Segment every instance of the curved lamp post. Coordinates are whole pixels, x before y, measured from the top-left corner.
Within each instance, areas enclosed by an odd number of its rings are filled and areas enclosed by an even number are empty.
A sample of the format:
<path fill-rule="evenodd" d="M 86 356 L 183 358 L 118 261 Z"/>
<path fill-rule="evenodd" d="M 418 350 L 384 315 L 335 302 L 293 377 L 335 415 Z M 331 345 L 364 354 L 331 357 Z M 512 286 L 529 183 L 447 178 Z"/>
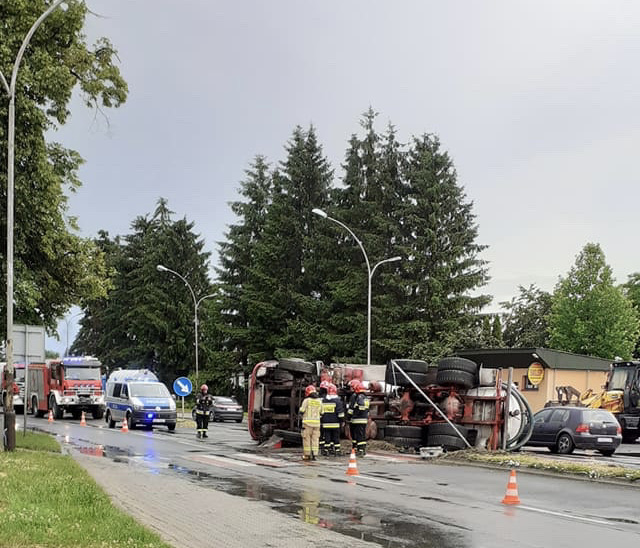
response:
<path fill-rule="evenodd" d="M 367 313 L 367 365 L 371 365 L 371 330 L 372 286 L 372 279 L 376 269 L 381 265 L 385 263 L 400 261 L 402 258 L 397 256 L 380 261 L 371 268 L 369 259 L 362 243 L 351 229 L 347 225 L 336 219 L 331 217 L 321 209 L 315 208 L 311 211 L 319 216 L 334 222 L 349 232 L 360 248 L 363 253 L 368 273 L 368 290 Z"/>
<path fill-rule="evenodd" d="M 6 305 L 6 322 L 7 326 L 5 351 L 6 357 L 6 384 L 10 387 L 14 380 L 13 345 L 14 271 L 14 166 L 15 144 L 15 100 L 18 69 L 26 49 L 34 33 L 47 17 L 65 1 L 63 0 L 56 0 L 34 23 L 23 40 L 15 60 L 9 83 L 0 70 L 0 82 L 9 99 L 8 118 L 7 213 L 7 255 L 6 260 L 7 282 Z M 7 390 L 7 396 L 4 403 L 5 427 L 7 434 L 5 441 L 5 448 L 11 451 L 15 449 L 15 416 L 11 391 Z"/>
<path fill-rule="evenodd" d="M 215 294 L 206 295 L 198 299 L 188 281 L 179 273 L 164 266 L 165 265 L 158 264 L 156 268 L 161 272 L 168 272 L 176 276 L 182 280 L 188 288 L 192 296 L 194 305 L 194 319 L 195 341 L 195 370 L 196 384 L 198 384 L 199 370 L 198 329 L 198 308 L 202 301 L 208 298 L 212 298 L 216 296 Z"/>

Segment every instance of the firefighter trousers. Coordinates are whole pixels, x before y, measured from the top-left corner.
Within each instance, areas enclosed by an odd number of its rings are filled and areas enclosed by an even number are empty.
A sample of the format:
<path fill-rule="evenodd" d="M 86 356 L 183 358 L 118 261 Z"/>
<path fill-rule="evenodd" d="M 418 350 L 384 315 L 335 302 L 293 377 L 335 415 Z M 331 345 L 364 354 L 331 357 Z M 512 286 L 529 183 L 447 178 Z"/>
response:
<path fill-rule="evenodd" d="M 197 436 L 198 438 L 203 437 L 208 437 L 207 433 L 209 420 L 209 412 L 201 412 L 196 409 L 196 416 Z"/>
<path fill-rule="evenodd" d="M 352 438 L 352 448 L 357 450 L 357 452 L 362 454 L 366 453 L 366 423 L 358 423 L 354 424 L 352 423 L 350 427 Z"/>
<path fill-rule="evenodd" d="M 319 450 L 320 426 L 314 426 L 304 425 L 302 430 L 303 450 L 303 456 L 307 458 L 318 456 Z"/>

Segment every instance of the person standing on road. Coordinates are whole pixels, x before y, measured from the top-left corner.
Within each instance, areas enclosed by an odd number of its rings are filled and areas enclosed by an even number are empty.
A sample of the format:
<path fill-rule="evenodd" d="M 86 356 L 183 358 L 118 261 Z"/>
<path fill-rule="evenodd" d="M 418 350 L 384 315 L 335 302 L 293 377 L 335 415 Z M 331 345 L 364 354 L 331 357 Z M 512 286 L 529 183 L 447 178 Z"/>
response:
<path fill-rule="evenodd" d="M 211 407 L 213 404 L 213 397 L 208 394 L 208 386 L 204 384 L 200 387 L 200 391 L 196 397 L 196 416 L 197 438 L 209 438 L 207 433 Z"/>
<path fill-rule="evenodd" d="M 343 404 L 337 393 L 337 388 L 333 383 L 328 383 L 327 394 L 323 399 L 323 414 L 321 420 L 322 430 L 324 438 L 324 448 L 327 455 L 338 456 L 341 454 L 340 438 L 340 428 L 345 416 Z"/>
<path fill-rule="evenodd" d="M 366 428 L 368 421 L 370 402 L 369 398 L 364 395 L 365 387 L 360 381 L 353 387 L 356 394 L 356 396 L 348 410 L 348 414 L 350 419 L 351 425 L 350 429 L 352 438 L 352 449 L 355 449 L 359 456 L 364 456 L 366 453 Z"/>
<path fill-rule="evenodd" d="M 322 399 L 318 397 L 315 385 L 308 385 L 305 390 L 305 398 L 302 403 L 300 409 L 303 427 L 302 433 L 303 445 L 303 460 L 316 460 L 319 448 L 319 443 L 321 420 L 323 409 Z"/>
<path fill-rule="evenodd" d="M 325 445 L 324 421 L 321 421 L 320 429 L 319 450 L 319 454 L 326 456 L 328 455 L 328 449 Z M 328 389 L 330 382 L 324 379 L 319 385 L 318 396 L 320 398 L 324 401 L 325 398 L 328 392 Z"/>

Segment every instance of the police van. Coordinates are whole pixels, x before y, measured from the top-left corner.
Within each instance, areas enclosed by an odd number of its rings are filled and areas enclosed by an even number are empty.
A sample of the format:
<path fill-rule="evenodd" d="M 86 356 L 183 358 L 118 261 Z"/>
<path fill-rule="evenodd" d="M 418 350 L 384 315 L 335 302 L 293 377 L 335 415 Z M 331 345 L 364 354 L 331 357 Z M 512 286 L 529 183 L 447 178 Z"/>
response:
<path fill-rule="evenodd" d="M 114 428 L 116 422 L 127 421 L 128 429 L 134 429 L 137 425 L 151 427 L 165 424 L 170 432 L 175 430 L 177 418 L 176 403 L 166 386 L 160 382 L 154 373 L 146 369 L 139 370 L 119 370 L 112 373 L 107 380 L 106 389 L 106 411 L 105 418 L 109 428 Z"/>

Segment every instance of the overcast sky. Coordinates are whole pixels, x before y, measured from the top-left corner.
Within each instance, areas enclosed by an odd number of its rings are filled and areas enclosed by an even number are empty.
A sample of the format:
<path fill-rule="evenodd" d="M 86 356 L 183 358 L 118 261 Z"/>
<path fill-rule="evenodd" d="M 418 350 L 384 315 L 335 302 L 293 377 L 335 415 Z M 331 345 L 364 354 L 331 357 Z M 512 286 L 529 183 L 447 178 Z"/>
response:
<path fill-rule="evenodd" d="M 481 256 L 488 261 L 492 279 L 485 291 L 495 296 L 491 311 L 516 294 L 518 286 L 533 284 L 550 291 L 588 241 L 600 243 L 619 283 L 640 268 L 637 250 L 638 203 L 637 157 L 640 140 L 640 32 L 640 2 L 549 1 L 340 1 L 86 0 L 95 16 L 88 16 L 88 40 L 106 35 L 118 49 L 122 72 L 130 87 L 129 99 L 122 108 L 107 112 L 108 121 L 75 100 L 71 121 L 52 137 L 80 152 L 87 162 L 79 172 L 84 185 L 71 200 L 71 213 L 78 216 L 83 235 L 94 236 L 101 228 L 113 235 L 129 233 L 133 218 L 152 212 L 159 197 L 167 198 L 176 218 L 188 217 L 217 262 L 216 245 L 234 218 L 227 203 L 234 200 L 248 164 L 256 154 L 265 154 L 273 164 L 284 158 L 283 147 L 295 126 L 313 123 L 338 178 L 349 135 L 359 130 L 359 115 L 371 105 L 379 114 L 379 130 L 392 121 L 402 142 L 422 132 L 436 133 L 456 164 L 460 182 L 474 206 L 479 230 L 478 242 L 490 246 Z M 48 341 L 48 349 L 64 350 L 66 323 L 60 323 L 61 344 Z"/>

